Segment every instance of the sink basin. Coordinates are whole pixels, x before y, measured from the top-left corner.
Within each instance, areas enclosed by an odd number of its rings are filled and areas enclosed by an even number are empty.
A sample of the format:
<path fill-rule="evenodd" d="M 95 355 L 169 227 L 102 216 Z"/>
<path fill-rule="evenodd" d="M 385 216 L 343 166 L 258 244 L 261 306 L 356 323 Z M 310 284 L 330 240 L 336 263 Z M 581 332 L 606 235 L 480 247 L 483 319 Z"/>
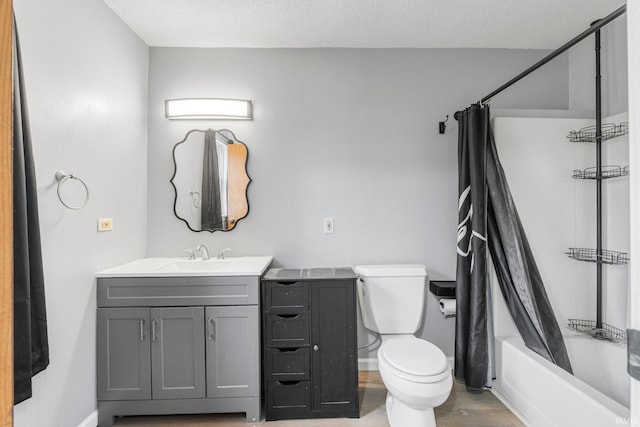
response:
<path fill-rule="evenodd" d="M 217 259 L 201 260 L 203 259 L 190 260 L 183 258 L 146 258 L 101 271 L 95 275 L 98 277 L 159 277 L 214 276 L 262 276 L 273 260 L 273 256 L 247 256 L 245 257 L 228 257 L 221 260 Z"/>
<path fill-rule="evenodd" d="M 157 267 L 155 271 L 160 272 L 205 272 L 209 271 L 214 272 L 231 266 L 233 261 L 228 259 L 222 260 L 215 259 L 205 260 L 197 260 L 181 260 L 172 262 L 168 264 Z"/>

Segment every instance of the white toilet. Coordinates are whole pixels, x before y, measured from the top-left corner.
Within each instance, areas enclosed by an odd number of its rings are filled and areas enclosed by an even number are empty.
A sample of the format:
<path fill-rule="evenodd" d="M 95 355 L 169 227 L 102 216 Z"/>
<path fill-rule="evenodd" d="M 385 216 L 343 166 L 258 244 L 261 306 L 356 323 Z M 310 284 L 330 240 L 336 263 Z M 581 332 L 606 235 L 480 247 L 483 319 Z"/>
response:
<path fill-rule="evenodd" d="M 381 334 L 382 342 L 377 356 L 380 375 L 388 391 L 386 402 L 387 416 L 391 427 L 436 427 L 433 409 L 446 401 L 451 390 L 453 381 L 449 364 L 445 355 L 440 349 L 428 341 L 417 338 L 413 335 L 419 327 L 422 319 L 427 273 L 424 265 L 364 265 L 354 267 L 358 280 L 358 294 L 364 325 L 367 329 Z"/>

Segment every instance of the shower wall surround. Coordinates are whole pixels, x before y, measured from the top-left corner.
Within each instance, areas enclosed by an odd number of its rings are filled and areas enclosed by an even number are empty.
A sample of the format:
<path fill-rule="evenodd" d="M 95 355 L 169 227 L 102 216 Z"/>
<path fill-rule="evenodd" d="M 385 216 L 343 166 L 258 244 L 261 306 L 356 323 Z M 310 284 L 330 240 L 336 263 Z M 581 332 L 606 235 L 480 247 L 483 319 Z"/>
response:
<path fill-rule="evenodd" d="M 570 333 L 566 327 L 569 318 L 595 320 L 596 306 L 595 264 L 575 261 L 564 254 L 569 247 L 594 247 L 596 239 L 596 193 L 591 181 L 571 179 L 573 170 L 593 166 L 595 159 L 593 144 L 568 142 L 566 136 L 570 131 L 594 124 L 594 119 L 526 118 L 499 117 L 493 120 L 496 145 L 517 206 L 559 324 L 564 333 Z M 629 177 L 609 178 L 603 188 L 603 245 L 622 252 L 629 252 Z M 605 322 L 620 329 L 626 329 L 627 319 L 628 265 L 606 265 L 604 269 L 603 293 L 604 297 L 603 313 Z M 629 139 L 626 135 L 603 142 L 603 164 L 625 166 L 629 164 Z M 496 334 L 500 336 L 517 335 L 498 289 L 494 288 L 494 298 L 497 302 Z M 628 114 L 624 113 L 603 119 L 603 123 L 619 123 L 628 120 Z"/>

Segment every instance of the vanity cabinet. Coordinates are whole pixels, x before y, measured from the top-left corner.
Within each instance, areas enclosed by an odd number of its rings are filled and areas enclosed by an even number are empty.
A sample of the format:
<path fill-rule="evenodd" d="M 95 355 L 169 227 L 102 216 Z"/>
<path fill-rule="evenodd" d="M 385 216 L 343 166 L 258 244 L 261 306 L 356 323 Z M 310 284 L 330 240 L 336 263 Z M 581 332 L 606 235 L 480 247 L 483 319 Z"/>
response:
<path fill-rule="evenodd" d="M 359 417 L 357 358 L 355 276 L 351 268 L 332 269 L 270 269 L 262 279 L 264 385 L 265 395 L 265 414 L 267 420 L 306 418 Z"/>
<path fill-rule="evenodd" d="M 229 412 L 246 412 L 247 422 L 257 422 L 260 418 L 260 345 L 259 276 L 242 277 L 132 278 L 98 278 L 97 343 L 97 371 L 99 427 L 111 426 L 115 416 Z"/>

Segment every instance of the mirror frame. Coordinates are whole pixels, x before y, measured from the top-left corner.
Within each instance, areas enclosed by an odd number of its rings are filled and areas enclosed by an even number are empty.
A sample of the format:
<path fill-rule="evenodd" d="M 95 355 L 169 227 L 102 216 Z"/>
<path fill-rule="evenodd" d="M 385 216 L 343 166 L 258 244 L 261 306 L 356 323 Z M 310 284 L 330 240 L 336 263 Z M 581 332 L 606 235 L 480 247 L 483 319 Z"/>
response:
<path fill-rule="evenodd" d="M 245 143 L 239 140 L 231 130 L 227 129 L 216 129 L 209 128 L 205 129 L 192 129 L 188 131 L 183 140 L 180 141 L 173 146 L 172 153 L 172 158 L 174 166 L 174 170 L 170 180 L 170 182 L 174 190 L 173 212 L 176 217 L 177 218 L 185 223 L 189 229 L 194 232 L 208 232 L 213 233 L 217 231 L 227 232 L 232 231 L 235 229 L 239 221 L 245 218 L 249 215 L 250 209 L 248 194 L 248 188 L 252 181 L 247 169 L 249 158 L 249 150 Z M 209 130 L 212 130 L 216 132 L 229 132 L 233 138 L 234 144 L 240 144 L 244 146 L 246 151 L 246 156 L 244 164 L 244 171 L 248 180 L 244 189 L 244 195 L 247 205 L 247 210 L 243 217 L 237 218 L 232 229 L 220 229 L 210 230 L 202 229 L 198 230 L 193 228 L 186 219 L 178 215 L 177 210 L 178 194 L 178 190 L 174 182 L 177 172 L 176 150 L 181 144 L 185 143 L 193 132 L 205 132 Z"/>

